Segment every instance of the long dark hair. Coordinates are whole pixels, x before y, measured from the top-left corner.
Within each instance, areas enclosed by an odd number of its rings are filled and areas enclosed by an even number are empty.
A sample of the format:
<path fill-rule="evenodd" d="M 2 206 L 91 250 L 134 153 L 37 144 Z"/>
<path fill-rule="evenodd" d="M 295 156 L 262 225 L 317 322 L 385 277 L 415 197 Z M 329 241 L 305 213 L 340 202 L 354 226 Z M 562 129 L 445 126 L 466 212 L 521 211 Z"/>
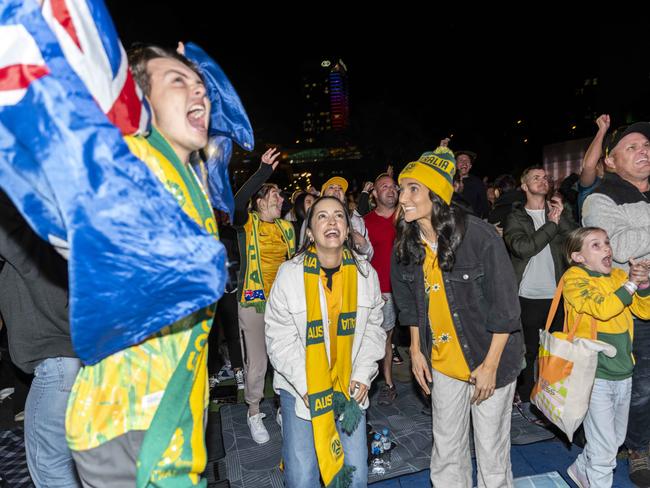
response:
<path fill-rule="evenodd" d="M 307 212 L 305 209 L 305 199 L 311 194 L 304 192 L 298 195 L 295 200 L 294 205 L 294 214 L 297 221 L 302 223 L 306 219 Z"/>
<path fill-rule="evenodd" d="M 455 253 L 464 238 L 465 228 L 466 212 L 456 205 L 448 205 L 436 194 L 429 190 L 429 196 L 432 202 L 431 222 L 437 237 L 438 246 L 437 253 L 439 265 L 443 271 L 450 271 L 455 263 Z M 402 264 L 422 264 L 425 257 L 425 250 L 417 222 L 406 222 L 401 209 L 397 223 L 397 236 L 395 244 L 397 261 Z"/>
<path fill-rule="evenodd" d="M 310 208 L 307 212 L 305 219 L 306 223 L 306 230 L 312 230 L 312 218 L 314 210 L 321 201 L 330 200 L 337 202 L 341 207 L 345 216 L 347 227 L 349 231 L 343 246 L 355 251 L 356 251 L 352 234 L 352 226 L 350 217 L 344 204 L 338 198 L 331 196 L 321 196 L 315 200 Z M 296 254 L 296 256 L 304 254 L 313 243 L 312 241 L 308 239 L 305 230 L 305 236 L 303 244 Z M 368 277 L 359 266 L 355 252 L 351 252 L 352 256 L 356 266 L 360 273 L 365 277 Z"/>

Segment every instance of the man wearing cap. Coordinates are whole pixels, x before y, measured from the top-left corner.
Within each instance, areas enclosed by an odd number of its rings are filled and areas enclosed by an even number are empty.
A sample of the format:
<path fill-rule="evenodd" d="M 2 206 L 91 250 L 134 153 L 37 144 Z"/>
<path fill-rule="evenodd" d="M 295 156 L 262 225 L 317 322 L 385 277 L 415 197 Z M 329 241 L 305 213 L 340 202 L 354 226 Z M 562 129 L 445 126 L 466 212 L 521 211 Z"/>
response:
<path fill-rule="evenodd" d="M 583 208 L 583 225 L 600 227 L 606 230 L 609 235 L 614 266 L 627 270 L 631 259 L 650 259 L 650 185 L 648 181 L 650 174 L 650 123 L 638 122 L 629 126 L 618 129 L 609 136 L 605 144 L 605 159 L 606 171 L 602 183 L 586 198 Z M 635 318 L 634 336 L 632 347 L 636 361 L 632 379 L 631 403 L 625 443 L 629 450 L 630 479 L 639 487 L 650 487 L 650 460 L 648 456 L 648 448 L 650 440 L 650 322 Z"/>
<path fill-rule="evenodd" d="M 355 210 L 350 215 L 350 219 L 352 226 L 352 230 L 355 247 L 355 251 L 365 256 L 369 261 L 372 260 L 374 250 L 369 238 L 363 217 Z M 345 199 L 346 192 L 348 188 L 348 183 L 345 178 L 338 176 L 334 176 L 328 180 L 322 185 L 321 192 L 321 196 L 332 196 L 337 198 L 347 207 Z M 306 222 L 304 222 L 301 230 L 300 243 L 303 243 L 306 230 Z"/>
<path fill-rule="evenodd" d="M 463 180 L 463 190 L 462 195 L 471 205 L 475 215 L 481 218 L 486 218 L 489 211 L 489 204 L 487 198 L 487 190 L 482 180 L 478 177 L 469 173 L 472 167 L 473 163 L 477 159 L 477 154 L 471 151 L 466 150 L 456 151 L 457 168 Z"/>

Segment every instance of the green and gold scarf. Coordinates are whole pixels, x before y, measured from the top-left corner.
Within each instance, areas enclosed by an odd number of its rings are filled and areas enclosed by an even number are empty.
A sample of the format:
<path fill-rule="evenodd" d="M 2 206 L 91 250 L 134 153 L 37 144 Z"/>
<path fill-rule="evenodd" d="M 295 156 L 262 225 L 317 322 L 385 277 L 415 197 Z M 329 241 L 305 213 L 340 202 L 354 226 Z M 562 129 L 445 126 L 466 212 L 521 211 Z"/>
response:
<path fill-rule="evenodd" d="M 344 454 L 336 425 L 336 418 L 341 416 L 343 430 L 350 435 L 357 427 L 361 414 L 360 407 L 350 395 L 349 387 L 352 370 L 352 349 L 356 325 L 357 295 L 357 268 L 350 249 L 344 248 L 342 261 L 343 295 L 341 310 L 338 320 L 335 337 L 330 337 L 330 342 L 334 341 L 337 353 L 336 363 L 330 367 L 324 339 L 324 327 L 321 310 L 320 295 L 320 264 L 313 245 L 305 252 L 304 265 L 304 279 L 306 298 L 307 322 L 306 353 L 306 372 L 309 403 L 315 445 L 320 473 L 326 487 L 344 488 L 350 485 L 354 468 L 344 464 Z M 323 373 L 329 371 L 329 375 Z"/>
<path fill-rule="evenodd" d="M 206 480 L 201 478 L 207 461 L 204 433 L 204 422 L 207 376 L 207 339 L 210 331 L 216 304 L 194 313 L 183 321 L 193 324 L 187 346 L 168 384 L 143 441 L 137 461 L 137 476 L 136 487 L 141 488 L 177 488 L 191 486 L 206 486 Z M 133 138 L 132 144 L 139 144 L 142 151 L 135 152 L 149 167 L 176 198 L 181 208 L 209 233 L 218 238 L 218 230 L 209 200 L 194 171 L 180 160 L 167 140 L 154 127 L 151 134 L 145 141 L 140 138 Z"/>
<path fill-rule="evenodd" d="M 262 270 L 259 241 L 258 237 L 259 233 L 259 225 L 260 221 L 259 216 L 256 212 L 251 212 L 248 220 L 244 226 L 245 242 L 246 267 L 243 279 L 243 285 L 240 302 L 244 306 L 255 306 L 258 312 L 263 312 L 267 298 L 264 292 L 264 283 L 261 269 Z M 287 258 L 291 258 L 295 253 L 295 234 L 293 226 L 291 223 L 282 219 L 275 219 L 275 223 L 281 231 L 282 236 L 287 248 Z"/>

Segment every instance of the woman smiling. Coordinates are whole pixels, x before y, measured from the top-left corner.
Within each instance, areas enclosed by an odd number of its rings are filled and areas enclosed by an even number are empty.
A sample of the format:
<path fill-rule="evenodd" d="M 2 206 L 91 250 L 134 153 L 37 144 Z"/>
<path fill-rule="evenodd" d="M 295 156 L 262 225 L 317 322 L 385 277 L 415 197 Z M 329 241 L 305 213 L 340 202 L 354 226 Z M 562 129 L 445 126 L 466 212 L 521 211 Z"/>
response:
<path fill-rule="evenodd" d="M 368 391 L 377 371 L 377 363 L 384 355 L 385 333 L 381 327 L 383 302 L 376 273 L 367 261 L 352 251 L 349 217 L 342 203 L 335 197 L 321 197 L 313 204 L 307 216 L 306 243 L 296 257 L 281 265 L 268 300 L 265 315 L 267 351 L 275 371 L 274 388 L 280 395 L 283 418 L 283 453 L 286 487 L 320 487 L 319 476 L 326 486 L 346 486 L 363 487 L 367 485 L 367 452 L 365 422 L 365 410 L 368 406 Z"/>
<path fill-rule="evenodd" d="M 513 487 L 510 459 L 510 417 L 516 379 L 522 367 L 523 347 L 515 276 L 503 242 L 492 226 L 450 204 L 453 191 L 453 178 L 456 170 L 454 155 L 447 147 L 439 147 L 436 151 L 423 154 L 419 160 L 408 164 L 399 176 L 401 210 L 391 270 L 392 287 L 401 325 L 410 326 L 412 369 L 417 381 L 432 400 L 433 447 L 431 461 L 431 480 L 434 487 L 472 487 L 472 469 L 469 445 L 470 415 L 473 421 L 478 470 L 478 487 Z"/>

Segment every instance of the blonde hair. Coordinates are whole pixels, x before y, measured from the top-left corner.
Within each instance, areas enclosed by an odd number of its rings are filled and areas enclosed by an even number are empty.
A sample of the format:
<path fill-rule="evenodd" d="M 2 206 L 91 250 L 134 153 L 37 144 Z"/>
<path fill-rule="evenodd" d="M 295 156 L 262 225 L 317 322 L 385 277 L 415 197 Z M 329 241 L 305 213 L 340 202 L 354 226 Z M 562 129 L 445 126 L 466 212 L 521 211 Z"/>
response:
<path fill-rule="evenodd" d="M 570 265 L 578 265 L 572 258 L 572 254 L 575 252 L 580 252 L 584 243 L 585 238 L 591 233 L 597 231 L 604 232 L 607 236 L 607 232 L 603 228 L 597 227 L 581 227 L 571 232 L 567 238 L 565 246 L 565 257 Z"/>

